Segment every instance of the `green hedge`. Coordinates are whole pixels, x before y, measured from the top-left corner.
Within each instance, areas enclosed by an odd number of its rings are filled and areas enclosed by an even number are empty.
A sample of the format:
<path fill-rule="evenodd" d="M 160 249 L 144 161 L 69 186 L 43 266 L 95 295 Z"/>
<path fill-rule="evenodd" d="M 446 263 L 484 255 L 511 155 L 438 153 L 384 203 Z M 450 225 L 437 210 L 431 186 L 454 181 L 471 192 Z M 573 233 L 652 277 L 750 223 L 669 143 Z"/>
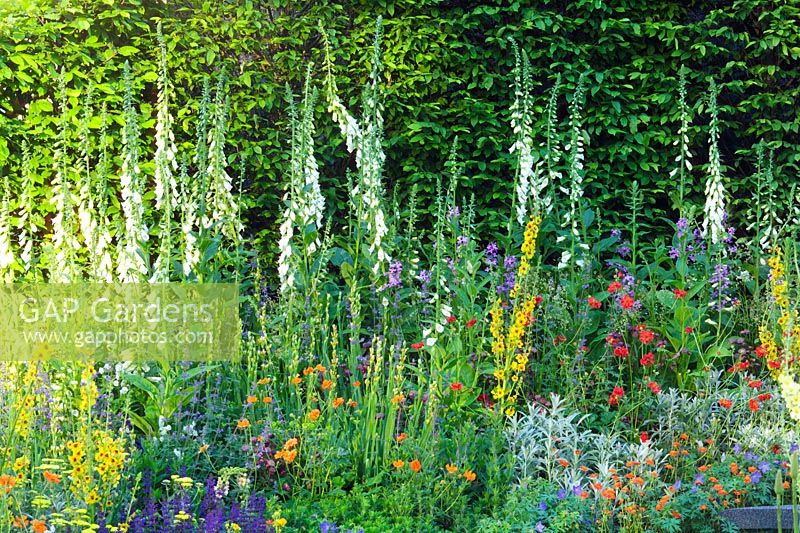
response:
<path fill-rule="evenodd" d="M 232 113 L 228 152 L 234 176 L 239 174 L 238 157 L 246 159 L 246 196 L 248 225 L 261 249 L 274 253 L 282 180 L 287 158 L 285 83 L 298 90 L 308 61 L 323 64 L 318 20 L 333 32 L 338 84 L 354 107 L 366 76 L 375 17 L 384 16 L 384 40 L 387 160 L 385 172 L 387 186 L 401 198 L 416 184 L 427 207 L 456 134 L 465 173 L 460 193 L 476 193 L 479 229 L 485 239 L 500 231 L 510 204 L 513 176 L 509 118 L 513 56 L 508 38 L 516 38 L 529 53 L 540 108 L 557 73 L 562 73 L 564 95 L 560 100 L 561 130 L 566 137 L 566 99 L 581 72 L 588 74 L 585 128 L 588 132 L 586 194 L 603 222 L 613 225 L 624 212 L 625 191 L 633 179 L 641 182 L 650 224 L 664 228 L 660 216 L 675 217 L 670 177 L 677 126 L 677 74 L 681 65 L 688 67 L 689 98 L 694 114 L 690 135 L 694 166 L 691 199 L 702 204 L 708 121 L 702 102 L 712 75 L 720 85 L 721 149 L 728 191 L 743 204 L 753 192 L 754 144 L 764 137 L 776 151 L 778 183 L 789 184 L 798 176 L 800 61 L 800 1 L 750 0 L 692 2 L 587 0 L 527 2 L 503 0 L 475 2 L 421 0 L 293 1 L 144 1 L 85 0 L 21 5 L 0 24 L 0 166 L 14 183 L 23 136 L 35 147 L 35 164 L 43 187 L 51 174 L 51 142 L 57 110 L 52 110 L 58 69 L 65 67 L 73 105 L 90 79 L 95 87 L 95 102 L 104 101 L 119 122 L 121 67 L 126 58 L 134 64 L 147 128 L 152 128 L 155 97 L 155 24 L 162 19 L 170 54 L 171 74 L 178 88 L 176 115 L 184 149 L 191 145 L 193 120 L 204 77 L 225 67 L 230 76 Z M 350 166 L 339 134 L 320 102 L 318 110 L 318 137 L 323 186 L 333 206 L 340 209 L 347 200 L 345 170 Z M 782 204 L 791 202 L 787 194 L 780 194 Z"/>

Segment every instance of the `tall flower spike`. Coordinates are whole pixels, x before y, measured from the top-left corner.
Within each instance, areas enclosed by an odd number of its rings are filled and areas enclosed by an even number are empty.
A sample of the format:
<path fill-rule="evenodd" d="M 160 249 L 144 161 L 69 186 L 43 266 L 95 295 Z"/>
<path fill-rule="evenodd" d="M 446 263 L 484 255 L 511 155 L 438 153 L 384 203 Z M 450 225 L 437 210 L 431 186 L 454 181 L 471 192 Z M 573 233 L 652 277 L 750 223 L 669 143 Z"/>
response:
<path fill-rule="evenodd" d="M 81 271 L 77 262 L 77 252 L 80 248 L 75 225 L 74 201 L 71 183 L 70 169 L 67 152 L 67 130 L 69 126 L 67 103 L 66 83 L 63 70 L 59 78 L 59 97 L 60 109 L 59 132 L 53 159 L 55 170 L 52 192 L 55 203 L 55 215 L 52 222 L 53 232 L 53 254 L 51 273 L 51 281 L 58 282 L 71 282 L 78 281 L 81 276 Z"/>
<path fill-rule="evenodd" d="M 679 146 L 679 152 L 674 161 L 679 164 L 669 172 L 669 177 L 674 178 L 677 174 L 679 177 L 679 208 L 683 210 L 684 195 L 686 174 L 692 171 L 691 159 L 692 155 L 688 148 L 689 144 L 688 132 L 689 116 L 687 101 L 686 78 L 683 65 L 679 71 L 678 104 L 680 119 L 680 126 L 678 130 L 678 138 L 673 142 L 673 146 Z"/>
<path fill-rule="evenodd" d="M 92 277 L 97 281 L 109 283 L 113 282 L 113 267 L 111 253 L 111 246 L 112 242 L 108 212 L 108 175 L 111 167 L 109 159 L 107 126 L 108 122 L 107 111 L 105 103 L 102 105 L 100 117 L 101 123 L 99 138 L 99 156 L 98 163 L 95 169 L 94 188 L 92 192 L 96 211 L 96 229 L 94 233 L 94 241 L 90 250 L 90 263 Z"/>
<path fill-rule="evenodd" d="M 369 241 L 369 251 L 376 259 L 372 271 L 376 275 L 384 272 L 391 259 L 384 247 L 384 240 L 388 233 L 383 206 L 384 192 L 381 179 L 385 157 L 382 146 L 383 122 L 381 106 L 379 82 L 381 67 L 380 43 L 382 19 L 378 17 L 373 50 L 373 64 L 368 83 L 363 94 L 363 107 L 362 120 L 360 124 L 348 111 L 338 98 L 330 57 L 330 44 L 326 32 L 321 27 L 326 50 L 327 83 L 329 103 L 328 110 L 339 125 L 346 142 L 348 151 L 355 154 L 356 165 L 358 172 L 358 181 L 353 188 L 351 201 L 359 207 L 359 222 L 365 226 Z"/>
<path fill-rule="evenodd" d="M 704 209 L 704 218 L 702 226 L 703 235 L 710 240 L 712 244 L 718 244 L 725 238 L 726 230 L 724 223 L 725 219 L 725 192 L 722 180 L 720 157 L 718 144 L 719 136 L 719 127 L 717 102 L 718 90 L 713 78 L 710 83 L 708 99 L 708 105 L 711 116 L 709 135 L 709 152 L 708 175 L 705 188 L 706 199 Z"/>
<path fill-rule="evenodd" d="M 313 111 L 317 96 L 316 90 L 311 90 L 311 65 L 308 65 L 302 108 L 298 113 L 291 90 L 287 87 L 290 100 L 291 132 L 291 160 L 289 180 L 283 199 L 285 205 L 284 218 L 280 228 L 278 270 L 281 283 L 281 292 L 286 293 L 294 286 L 295 274 L 293 241 L 295 233 L 303 236 L 298 248 L 307 259 L 316 251 L 320 244 L 319 236 L 321 232 L 325 201 L 320 189 L 318 168 L 314 152 L 314 132 Z M 308 243 L 305 237 L 312 227 L 314 232 L 313 239 Z"/>
<path fill-rule="evenodd" d="M 31 270 L 33 263 L 34 240 L 38 229 L 35 221 L 33 209 L 34 203 L 34 190 L 33 173 L 30 150 L 26 142 L 22 143 L 22 163 L 20 171 L 21 177 L 21 187 L 18 205 L 18 221 L 17 225 L 19 246 L 19 256 L 23 272 L 27 273 Z"/>
<path fill-rule="evenodd" d="M 583 196 L 584 157 L 585 155 L 584 136 L 581 113 L 585 89 L 584 84 L 585 74 L 580 74 L 570 105 L 570 143 L 568 147 L 569 155 L 569 181 L 568 188 L 563 186 L 559 189 L 569 195 L 569 207 L 566 211 L 563 226 L 569 232 L 571 243 L 571 249 L 563 251 L 558 268 L 564 268 L 574 259 L 573 255 L 588 248 L 588 246 L 580 241 L 581 234 L 578 228 L 580 203 Z M 575 262 L 579 266 L 583 266 L 583 259 L 578 258 Z"/>
<path fill-rule="evenodd" d="M 11 247 L 10 226 L 9 185 L 8 177 L 1 177 L 0 190 L 0 282 L 9 282 L 13 280 L 13 267 L 15 259 Z"/>
<path fill-rule="evenodd" d="M 143 187 L 143 179 L 139 165 L 139 140 L 140 132 L 138 114 L 134 107 L 131 70 L 127 60 L 124 65 L 123 78 L 124 82 L 123 111 L 124 125 L 122 129 L 122 139 L 123 151 L 120 177 L 121 191 L 121 204 L 124 217 L 124 228 L 118 239 L 118 259 L 117 272 L 119 280 L 127 283 L 140 281 L 148 273 L 144 255 L 144 243 L 148 242 L 149 232 L 144 220 Z"/>
<path fill-rule="evenodd" d="M 185 157 L 180 166 L 179 183 L 179 189 L 182 200 L 180 204 L 180 210 L 181 220 L 180 225 L 182 268 L 184 277 L 189 277 L 192 273 L 200 260 L 200 254 L 197 245 L 198 199 L 196 182 L 189 177 L 187 161 Z"/>
<path fill-rule="evenodd" d="M 92 116 L 92 88 L 89 84 L 85 97 L 79 129 L 80 165 L 78 169 L 78 203 L 77 210 L 80 229 L 86 249 L 92 250 L 94 246 L 96 226 L 94 201 L 92 192 L 92 168 L 91 164 L 92 146 L 90 123 Z"/>
<path fill-rule="evenodd" d="M 539 203 L 540 192 L 533 188 L 534 169 L 532 127 L 532 109 L 530 63 L 525 50 L 520 51 L 516 42 L 510 38 L 510 42 L 515 53 L 514 85 L 515 97 L 511 109 L 511 125 L 516 138 L 510 149 L 510 153 L 517 155 L 516 209 L 517 222 L 523 226 L 526 222 L 530 197 L 533 193 L 536 203 Z M 539 171 L 535 177 L 541 182 Z M 542 206 L 536 205 L 537 211 Z"/>
<path fill-rule="evenodd" d="M 545 127 L 545 139 L 541 146 L 545 157 L 536 165 L 532 182 L 532 191 L 534 195 L 535 210 L 538 206 L 540 212 L 549 212 L 553 204 L 553 191 L 548 187 L 552 183 L 559 183 L 562 178 L 561 172 L 557 170 L 562 154 L 557 129 L 557 101 L 561 88 L 561 76 L 559 73 L 551 90 L 549 99 L 544 114 L 546 122 Z"/>
<path fill-rule="evenodd" d="M 238 210 L 233 192 L 232 180 L 226 170 L 227 162 L 225 151 L 227 124 L 230 102 L 226 92 L 226 77 L 223 71 L 218 80 L 214 102 L 211 127 L 208 133 L 208 159 L 206 172 L 208 177 L 208 189 L 205 196 L 205 215 L 203 219 L 203 227 L 207 230 L 216 224 L 220 224 L 221 232 L 229 239 L 235 242 L 240 242 L 242 228 L 238 220 Z"/>
<path fill-rule="evenodd" d="M 155 167 L 155 208 L 160 211 L 159 238 L 159 252 L 154 264 L 150 281 L 156 283 L 169 281 L 172 249 L 172 220 L 178 186 L 173 172 L 177 170 L 176 149 L 172 127 L 172 118 L 169 108 L 171 89 L 167 68 L 167 50 L 160 23 L 157 27 L 157 36 L 159 47 L 159 67 L 158 81 L 159 93 L 157 105 Z"/>

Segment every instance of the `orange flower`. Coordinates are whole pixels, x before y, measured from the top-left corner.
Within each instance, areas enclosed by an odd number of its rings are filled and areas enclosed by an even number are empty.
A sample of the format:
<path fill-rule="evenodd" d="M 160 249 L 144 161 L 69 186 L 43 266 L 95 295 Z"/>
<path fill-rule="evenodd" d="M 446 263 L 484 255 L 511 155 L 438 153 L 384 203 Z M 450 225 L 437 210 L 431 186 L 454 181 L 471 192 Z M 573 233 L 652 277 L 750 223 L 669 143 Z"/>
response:
<path fill-rule="evenodd" d="M 314 409 L 308 413 L 308 418 L 312 421 L 316 421 L 319 417 L 321 413 L 319 409 Z"/>
<path fill-rule="evenodd" d="M 270 383 L 270 378 L 266 377 L 261 379 L 256 383 L 259 385 L 265 385 L 269 383 Z"/>
<path fill-rule="evenodd" d="M 320 364 L 318 364 L 313 368 L 318 372 L 323 373 L 327 371 L 326 367 Z"/>
<path fill-rule="evenodd" d="M 321 386 L 323 390 L 327 390 L 332 389 L 334 385 L 333 381 L 329 380 L 323 380 Z"/>
<path fill-rule="evenodd" d="M 237 429 L 246 429 L 250 427 L 251 425 L 248 419 L 247 418 L 243 418 L 237 422 Z"/>
<path fill-rule="evenodd" d="M 414 473 L 419 472 L 421 469 L 421 462 L 417 459 L 415 459 L 409 463 L 409 466 Z"/>
<path fill-rule="evenodd" d="M 458 469 L 457 468 L 456 466 L 451 464 L 448 464 L 444 466 L 446 470 L 449 474 L 453 474 L 456 473 Z"/>
<path fill-rule="evenodd" d="M 253 404 L 258 402 L 258 397 L 253 395 L 251 395 L 247 397 L 246 402 L 249 404 Z"/>
<path fill-rule="evenodd" d="M 312 367 L 308 367 L 303 370 L 303 375 L 306 376 L 309 374 L 314 372 L 314 368 Z"/>
<path fill-rule="evenodd" d="M 44 533 L 47 531 L 47 527 L 44 521 L 36 519 L 34 519 L 31 523 L 31 527 L 33 532 L 36 533 Z"/>
<path fill-rule="evenodd" d="M 405 400 L 405 396 L 401 394 L 397 394 L 392 397 L 391 402 L 393 404 L 403 403 Z"/>
<path fill-rule="evenodd" d="M 616 496 L 615 492 L 613 489 L 609 488 L 602 491 L 602 496 L 607 499 L 610 500 L 614 500 Z"/>
<path fill-rule="evenodd" d="M 396 438 L 396 442 L 399 444 L 406 440 L 407 436 L 405 432 L 401 432 Z"/>
<path fill-rule="evenodd" d="M 732 400 L 723 398 L 718 401 L 719 405 L 724 408 L 727 409 L 731 408 L 732 404 Z"/>
<path fill-rule="evenodd" d="M 272 397 L 268 396 L 266 396 L 262 399 L 263 403 L 268 404 L 272 403 Z"/>
<path fill-rule="evenodd" d="M 393 467 L 398 470 L 402 468 L 405 464 L 403 460 L 398 459 L 394 461 L 392 463 Z"/>
<path fill-rule="evenodd" d="M 296 449 L 287 450 L 285 449 L 279 451 L 275 453 L 274 457 L 277 459 L 282 459 L 288 464 L 292 463 L 296 458 L 298 453 Z"/>
<path fill-rule="evenodd" d="M 61 479 L 62 478 L 58 475 L 49 471 L 44 471 L 43 474 L 43 478 L 50 483 L 56 484 L 60 483 Z"/>
<path fill-rule="evenodd" d="M 347 404 L 349 408 L 350 407 L 353 408 L 357 406 L 357 402 L 354 400 L 350 399 Z"/>
<path fill-rule="evenodd" d="M 332 404 L 334 408 L 338 408 L 342 406 L 343 405 L 345 400 L 341 397 L 337 397 L 337 398 L 333 400 Z"/>
<path fill-rule="evenodd" d="M 361 383 L 359 380 L 357 380 L 353 382 L 352 385 L 357 388 L 360 387 Z"/>
<path fill-rule="evenodd" d="M 27 527 L 29 520 L 27 516 L 22 515 L 22 516 L 15 517 L 13 523 L 13 527 L 22 529 Z"/>
<path fill-rule="evenodd" d="M 5 475 L 0 475 L 0 489 L 4 488 L 6 493 L 8 493 L 13 489 L 16 484 L 17 480 L 15 476 Z"/>
<path fill-rule="evenodd" d="M 283 449 L 288 450 L 293 448 L 297 446 L 299 442 L 297 438 L 289 438 L 284 444 Z"/>
<path fill-rule="evenodd" d="M 569 461 L 568 461 L 565 459 L 561 458 L 558 462 L 562 467 L 567 468 L 569 465 Z"/>
<path fill-rule="evenodd" d="M 302 379 L 298 376 L 296 376 L 291 379 L 291 384 L 293 385 L 297 385 L 301 383 L 302 381 Z"/>
<path fill-rule="evenodd" d="M 463 474 L 463 476 L 467 481 L 472 482 L 476 479 L 476 475 L 473 471 L 469 470 L 465 470 Z"/>

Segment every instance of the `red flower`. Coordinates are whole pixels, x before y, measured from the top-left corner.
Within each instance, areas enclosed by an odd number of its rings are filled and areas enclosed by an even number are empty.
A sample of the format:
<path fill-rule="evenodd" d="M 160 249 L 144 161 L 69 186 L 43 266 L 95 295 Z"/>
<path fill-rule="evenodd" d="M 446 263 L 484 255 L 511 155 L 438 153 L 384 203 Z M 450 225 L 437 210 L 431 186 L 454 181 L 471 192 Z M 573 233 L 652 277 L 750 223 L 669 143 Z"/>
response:
<path fill-rule="evenodd" d="M 451 315 L 452 316 L 447 317 L 447 323 L 452 323 L 456 321 L 456 317 Z"/>
<path fill-rule="evenodd" d="M 557 335 L 553 340 L 553 344 L 556 346 L 565 343 L 567 340 L 565 336 L 563 335 Z"/>
<path fill-rule="evenodd" d="M 648 434 L 645 432 L 641 432 L 640 437 L 640 441 L 643 443 L 648 441 L 649 439 Z"/>
<path fill-rule="evenodd" d="M 654 333 L 652 331 L 645 329 L 646 330 L 642 330 L 639 334 L 639 339 L 642 344 L 648 344 L 653 341 L 654 337 Z"/>
<path fill-rule="evenodd" d="M 762 402 L 770 400 L 772 397 L 773 396 L 769 393 L 765 393 L 758 395 L 758 400 Z"/>
<path fill-rule="evenodd" d="M 541 295 L 537 295 L 535 299 L 535 306 L 537 306 L 541 303 L 543 299 Z"/>
<path fill-rule="evenodd" d="M 648 383 L 649 390 L 650 389 L 654 394 L 658 394 L 662 391 L 661 390 L 660 386 L 655 382 L 652 381 Z"/>
<path fill-rule="evenodd" d="M 620 302 L 620 306 L 625 310 L 629 310 L 633 307 L 635 302 L 634 298 L 629 295 L 625 294 L 622 298 Z"/>
<path fill-rule="evenodd" d="M 693 333 L 694 329 L 690 326 L 687 326 L 684 331 L 686 334 L 690 334 Z"/>
<path fill-rule="evenodd" d="M 624 391 L 622 387 L 618 386 L 613 389 L 613 390 L 609 398 L 608 402 L 610 406 L 614 406 L 618 405 L 620 398 L 624 396 Z"/>
<path fill-rule="evenodd" d="M 766 356 L 768 352 L 767 348 L 762 345 L 759 345 L 755 350 L 755 355 L 760 358 L 762 358 Z"/>
<path fill-rule="evenodd" d="M 459 382 L 455 382 L 450 385 L 450 389 L 454 391 L 461 391 L 463 388 L 463 384 Z"/>
<path fill-rule="evenodd" d="M 754 398 L 752 398 L 748 401 L 748 405 L 749 409 L 753 412 L 757 412 L 759 410 L 760 404 L 758 400 Z"/>
<path fill-rule="evenodd" d="M 618 281 L 614 281 L 608 285 L 607 292 L 609 293 L 613 293 L 620 289 L 623 285 Z"/>
<path fill-rule="evenodd" d="M 640 358 L 640 364 L 645 367 L 653 365 L 654 363 L 655 358 L 653 352 L 649 352 L 645 354 Z"/>
<path fill-rule="evenodd" d="M 782 366 L 781 365 L 780 361 L 776 361 L 769 361 L 768 364 L 769 368 L 774 369 L 778 369 Z"/>
<path fill-rule="evenodd" d="M 615 347 L 613 351 L 614 356 L 624 358 L 628 356 L 629 355 L 629 351 L 627 347 L 623 345 L 622 345 Z"/>
<path fill-rule="evenodd" d="M 417 350 L 421 349 L 424 347 L 424 343 L 422 342 L 418 342 L 411 345 L 411 348 Z"/>
<path fill-rule="evenodd" d="M 591 308 L 595 309 L 599 309 L 602 307 L 602 303 L 594 297 L 590 296 L 588 299 L 588 304 Z"/>
<path fill-rule="evenodd" d="M 757 389 L 761 387 L 762 385 L 762 380 L 758 379 L 759 380 L 750 380 L 748 384 L 749 388 Z"/>
<path fill-rule="evenodd" d="M 471 320 L 467 321 L 466 326 L 467 328 L 471 328 L 476 325 L 477 320 L 475 319 L 469 319 Z"/>
<path fill-rule="evenodd" d="M 608 334 L 605 340 L 607 344 L 612 345 L 616 344 L 617 340 L 615 335 L 613 334 Z"/>
<path fill-rule="evenodd" d="M 732 405 L 732 400 L 723 398 L 718 401 L 719 405 L 724 408 L 726 409 L 730 409 Z"/>
<path fill-rule="evenodd" d="M 673 292 L 676 299 L 680 299 L 684 298 L 687 294 L 687 292 L 683 290 L 675 288 Z"/>
<path fill-rule="evenodd" d="M 492 408 L 494 404 L 493 403 L 490 396 L 486 393 L 481 393 L 477 398 L 478 402 L 483 404 L 484 406 L 488 408 Z"/>

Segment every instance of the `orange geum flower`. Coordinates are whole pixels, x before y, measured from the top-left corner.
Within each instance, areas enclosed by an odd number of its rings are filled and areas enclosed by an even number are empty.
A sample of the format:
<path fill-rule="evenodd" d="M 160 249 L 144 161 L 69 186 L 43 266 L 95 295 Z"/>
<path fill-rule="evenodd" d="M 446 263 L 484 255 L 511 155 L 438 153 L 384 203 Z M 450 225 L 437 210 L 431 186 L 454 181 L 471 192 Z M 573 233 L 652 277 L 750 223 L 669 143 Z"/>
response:
<path fill-rule="evenodd" d="M 314 370 L 321 373 L 325 373 L 327 371 L 326 367 L 321 364 L 317 364 L 314 368 Z"/>
<path fill-rule="evenodd" d="M 247 418 L 243 418 L 237 422 L 237 429 L 246 429 L 250 427 L 251 425 L 248 419 Z"/>
<path fill-rule="evenodd" d="M 337 398 L 333 400 L 332 404 L 334 408 L 338 408 L 342 406 L 343 405 L 345 400 L 341 397 L 337 397 Z"/>
<path fill-rule="evenodd" d="M 360 380 L 357 380 L 353 382 L 352 385 L 356 388 L 360 387 L 361 383 Z"/>
<path fill-rule="evenodd" d="M 420 461 L 417 459 L 415 459 L 409 463 L 409 466 L 414 473 L 415 471 L 415 473 L 420 471 L 422 466 Z"/>
<path fill-rule="evenodd" d="M 569 467 L 570 463 L 565 459 L 562 458 L 558 460 L 558 461 L 561 466 L 565 468 Z"/>
<path fill-rule="evenodd" d="M 314 372 L 314 368 L 312 367 L 308 367 L 303 370 L 303 375 L 306 376 Z"/>
<path fill-rule="evenodd" d="M 260 385 L 265 385 L 270 383 L 270 378 L 266 377 L 259 380 L 258 380 L 257 384 Z"/>
<path fill-rule="evenodd" d="M 394 461 L 393 460 L 392 464 L 395 469 L 401 469 L 405 464 L 403 460 L 398 459 Z"/>
<path fill-rule="evenodd" d="M 301 383 L 302 381 L 302 379 L 298 376 L 294 376 L 291 380 L 291 384 L 293 385 L 297 385 Z"/>
<path fill-rule="evenodd" d="M 43 521 L 38 519 L 34 519 L 31 523 L 31 528 L 34 533 L 46 533 L 47 529 L 46 523 Z"/>
<path fill-rule="evenodd" d="M 321 413 L 321 411 L 320 410 L 315 408 L 309 412 L 307 416 L 308 416 L 309 420 L 314 421 L 316 421 L 319 417 Z"/>
<path fill-rule="evenodd" d="M 292 449 L 296 447 L 297 446 L 299 442 L 297 438 L 289 438 L 284 444 L 283 449 L 286 450 Z"/>
<path fill-rule="evenodd" d="M 7 494 L 15 487 L 17 481 L 17 477 L 4 474 L 5 475 L 0 475 L 0 489 L 4 489 Z"/>
<path fill-rule="evenodd" d="M 49 471 L 46 470 L 42 473 L 44 478 L 47 482 L 55 484 L 59 484 L 61 482 L 61 478 L 59 475 Z"/>
<path fill-rule="evenodd" d="M 473 471 L 469 470 L 465 470 L 463 474 L 463 476 L 467 481 L 471 482 L 475 480 L 476 479 L 476 475 Z"/>
<path fill-rule="evenodd" d="M 406 441 L 407 436 L 405 432 L 402 432 L 398 435 L 397 435 L 395 439 L 398 444 L 402 443 L 405 439 Z"/>
<path fill-rule="evenodd" d="M 268 404 L 272 403 L 273 400 L 271 396 L 264 396 L 262 400 L 263 403 Z"/>
<path fill-rule="evenodd" d="M 334 382 L 331 380 L 323 380 L 321 386 L 323 390 L 328 390 L 334 387 Z"/>
<path fill-rule="evenodd" d="M 458 468 L 454 465 L 450 464 L 446 464 L 445 467 L 446 471 L 450 474 L 454 474 L 457 472 Z"/>
<path fill-rule="evenodd" d="M 348 407 L 354 408 L 355 407 L 358 405 L 356 401 L 352 399 L 350 399 L 347 403 Z"/>
<path fill-rule="evenodd" d="M 707 465 L 702 465 L 698 467 L 698 470 L 701 472 L 705 472 L 708 470 L 709 466 L 709 465 L 705 464 Z"/>
<path fill-rule="evenodd" d="M 258 402 L 258 397 L 253 395 L 251 395 L 247 397 L 246 402 L 249 404 L 253 404 Z"/>

